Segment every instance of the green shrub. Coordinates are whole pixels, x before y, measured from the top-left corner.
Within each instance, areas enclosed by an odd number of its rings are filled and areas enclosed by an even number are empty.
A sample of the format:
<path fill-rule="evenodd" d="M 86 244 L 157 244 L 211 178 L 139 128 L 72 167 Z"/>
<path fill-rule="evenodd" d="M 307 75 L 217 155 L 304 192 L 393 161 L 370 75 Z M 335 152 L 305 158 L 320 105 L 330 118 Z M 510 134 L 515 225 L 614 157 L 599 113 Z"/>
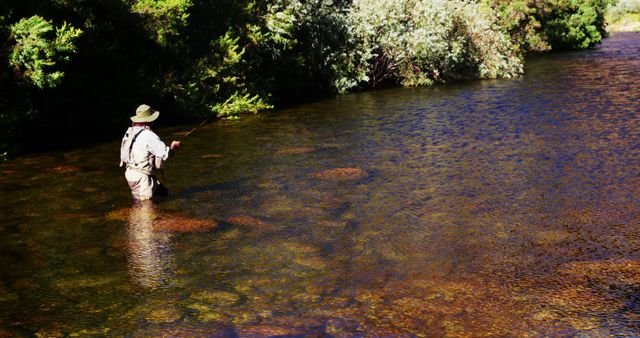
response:
<path fill-rule="evenodd" d="M 258 95 L 252 95 L 246 92 L 242 93 L 236 92 L 228 98 L 228 99 L 221 103 L 214 104 L 209 106 L 211 111 L 216 113 L 216 117 L 221 118 L 225 118 L 236 117 L 243 114 L 252 113 L 254 114 L 266 110 L 271 109 L 274 107 L 267 103 Z"/>
<path fill-rule="evenodd" d="M 500 23 L 511 35 L 514 43 L 518 45 L 523 52 L 574 49 L 582 49 L 591 47 L 601 42 L 602 38 L 606 36 L 604 14 L 611 0 L 483 0 L 491 6 L 498 14 Z"/>
<path fill-rule="evenodd" d="M 509 37 L 502 32 L 489 8 L 477 3 L 452 0 L 440 0 L 436 1 L 424 0 L 355 0 L 350 15 L 350 19 L 354 36 L 361 37 L 362 54 L 368 57 L 368 74 L 372 87 L 389 80 L 411 86 L 416 85 L 426 85 L 451 79 L 468 78 L 492 78 L 517 76 L 522 70 L 522 62 Z"/>
<path fill-rule="evenodd" d="M 602 38 L 606 36 L 604 16 L 609 0 L 555 0 L 548 17 L 543 26 L 543 30 L 548 39 L 549 43 L 554 50 L 573 49 L 582 49 L 591 47 L 601 42 Z"/>
<path fill-rule="evenodd" d="M 498 18 L 498 23 L 511 37 L 513 42 L 517 47 L 519 52 L 524 53 L 531 51 L 547 51 L 551 49 L 546 36 L 541 30 L 542 26 L 541 20 L 545 19 L 540 15 L 545 12 L 545 1 L 525 0 L 484 0 L 482 1 L 492 7 Z"/>
<path fill-rule="evenodd" d="M 607 19 L 611 22 L 615 22 L 619 20 L 624 16 L 628 14 L 640 14 L 640 0 L 618 0 L 613 3 L 609 4 L 607 11 Z"/>
<path fill-rule="evenodd" d="M 155 40 L 163 47 L 178 48 L 185 47 L 185 42 L 182 35 L 188 25 L 189 11 L 193 4 L 191 0 L 136 0 L 131 7 L 132 12 L 142 16 L 144 24 L 147 29 L 153 36 Z"/>
<path fill-rule="evenodd" d="M 57 86 L 65 74 L 61 71 L 55 69 L 58 64 L 69 60 L 69 54 L 76 51 L 74 42 L 83 32 L 64 23 L 60 27 L 54 28 L 51 22 L 37 15 L 29 18 L 23 18 L 17 23 L 11 26 L 11 37 L 16 40 L 9 57 L 10 64 L 20 71 L 23 77 L 27 78 L 40 88 Z"/>

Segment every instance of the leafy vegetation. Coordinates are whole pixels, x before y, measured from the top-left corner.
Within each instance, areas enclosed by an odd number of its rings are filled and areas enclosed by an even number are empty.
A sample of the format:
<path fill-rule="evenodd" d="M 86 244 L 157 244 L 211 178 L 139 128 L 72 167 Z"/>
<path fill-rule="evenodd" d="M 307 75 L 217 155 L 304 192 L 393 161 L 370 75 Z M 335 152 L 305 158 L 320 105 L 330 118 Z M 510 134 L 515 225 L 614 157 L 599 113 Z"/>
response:
<path fill-rule="evenodd" d="M 10 65 L 14 66 L 20 75 L 31 80 L 38 88 L 55 87 L 62 79 L 64 72 L 55 69 L 57 63 L 69 60 L 69 53 L 75 52 L 74 40 L 81 34 L 81 30 L 71 27 L 64 23 L 59 27 L 55 29 L 55 35 L 51 34 L 54 29 L 51 23 L 39 16 L 33 16 L 27 19 L 24 18 L 10 27 L 12 37 L 16 42 L 11 51 L 9 58 Z"/>
<path fill-rule="evenodd" d="M 22 2 L 0 0 L 0 85 L 3 89 L 0 98 L 0 153 L 15 153 L 35 146 L 28 141 L 45 137 L 55 140 L 74 142 L 80 137 L 95 137 L 100 130 L 108 135 L 125 125 L 136 106 L 143 102 L 162 108 L 164 123 L 211 116 L 228 117 L 270 109 L 276 105 L 332 94 L 387 85 L 420 86 L 460 79 L 514 77 L 522 72 L 523 57 L 527 52 L 584 48 L 598 44 L 605 34 L 604 14 L 610 0 L 268 0 L 127 0 L 103 1 L 37 0 Z"/>
<path fill-rule="evenodd" d="M 490 9 L 482 4 L 452 0 L 437 1 L 421 0 L 400 1 L 396 0 L 355 0 L 350 17 L 355 36 L 361 36 L 364 59 L 369 62 L 363 64 L 366 68 L 371 86 L 390 80 L 407 86 L 428 85 L 450 79 L 511 77 L 519 74 L 522 69 L 521 59 L 513 51 L 512 42 L 496 23 L 496 19 Z"/>
<path fill-rule="evenodd" d="M 640 0 L 619 0 L 614 3 L 609 5 L 606 16 L 606 20 L 609 25 L 608 29 L 615 31 L 640 31 Z"/>

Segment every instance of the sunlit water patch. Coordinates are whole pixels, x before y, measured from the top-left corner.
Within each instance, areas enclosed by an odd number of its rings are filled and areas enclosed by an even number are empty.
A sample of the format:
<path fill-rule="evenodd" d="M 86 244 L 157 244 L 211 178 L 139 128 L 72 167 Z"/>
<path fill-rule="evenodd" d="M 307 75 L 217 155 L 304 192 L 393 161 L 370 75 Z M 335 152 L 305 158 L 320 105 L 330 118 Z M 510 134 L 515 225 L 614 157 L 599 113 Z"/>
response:
<path fill-rule="evenodd" d="M 28 156 L 0 166 L 1 209 L 0 230 L 0 336 L 355 336 L 634 336 L 640 334 L 640 270 L 639 199 L 640 123 L 638 106 L 640 35 L 632 33 L 614 35 L 596 50 L 531 57 L 523 79 L 480 81 L 417 89 L 395 89 L 353 94 L 253 117 L 205 125 L 182 140 L 184 146 L 164 171 L 171 196 L 152 205 L 133 205 L 117 157 L 119 140 L 75 151 Z M 182 137 L 187 126 L 158 131 L 165 140 Z"/>

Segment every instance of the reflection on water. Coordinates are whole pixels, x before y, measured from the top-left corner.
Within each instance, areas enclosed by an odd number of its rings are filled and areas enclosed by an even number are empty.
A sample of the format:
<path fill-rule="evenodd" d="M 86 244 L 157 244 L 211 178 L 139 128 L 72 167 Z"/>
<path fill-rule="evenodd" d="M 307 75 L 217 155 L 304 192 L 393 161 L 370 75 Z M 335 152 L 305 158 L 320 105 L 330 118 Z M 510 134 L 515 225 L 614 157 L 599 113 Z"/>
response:
<path fill-rule="evenodd" d="M 127 251 L 129 264 L 130 274 L 135 281 L 141 285 L 146 287 L 155 288 L 164 285 L 168 283 L 173 263 L 170 244 L 171 236 L 169 233 L 165 232 L 154 231 L 154 220 L 158 218 L 155 206 L 151 201 L 140 201 L 132 208 L 128 217 L 127 230 L 128 240 Z"/>
<path fill-rule="evenodd" d="M 246 337 L 291 336 L 503 336 L 638 336 L 640 332 L 640 198 L 640 113 L 639 109 L 640 35 L 634 33 L 613 35 L 597 50 L 530 57 L 523 79 L 468 82 L 430 88 L 385 90 L 348 95 L 264 115 L 206 125 L 183 140 L 183 148 L 166 169 L 167 183 L 174 195 L 159 204 L 130 207 L 130 193 L 116 165 L 118 142 L 68 152 L 29 156 L 0 166 L 2 197 L 0 223 L 0 336 L 237 336 Z M 190 127 L 159 131 L 167 137 Z"/>

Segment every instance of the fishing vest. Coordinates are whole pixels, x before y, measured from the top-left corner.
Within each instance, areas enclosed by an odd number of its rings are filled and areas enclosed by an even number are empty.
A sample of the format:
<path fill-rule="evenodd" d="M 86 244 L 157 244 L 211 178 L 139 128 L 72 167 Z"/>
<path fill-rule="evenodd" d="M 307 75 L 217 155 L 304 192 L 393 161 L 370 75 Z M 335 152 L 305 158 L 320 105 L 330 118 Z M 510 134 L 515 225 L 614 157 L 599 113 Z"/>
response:
<path fill-rule="evenodd" d="M 136 170 L 148 175 L 152 175 L 155 170 L 163 169 L 164 165 L 164 160 L 149 153 L 147 154 L 147 158 L 139 162 L 135 161 L 132 155 L 132 151 L 133 145 L 140 134 L 147 129 L 143 128 L 135 133 L 133 127 L 129 127 L 126 132 L 121 142 L 120 155 L 120 168 L 126 164 L 126 167 L 132 169 Z"/>

